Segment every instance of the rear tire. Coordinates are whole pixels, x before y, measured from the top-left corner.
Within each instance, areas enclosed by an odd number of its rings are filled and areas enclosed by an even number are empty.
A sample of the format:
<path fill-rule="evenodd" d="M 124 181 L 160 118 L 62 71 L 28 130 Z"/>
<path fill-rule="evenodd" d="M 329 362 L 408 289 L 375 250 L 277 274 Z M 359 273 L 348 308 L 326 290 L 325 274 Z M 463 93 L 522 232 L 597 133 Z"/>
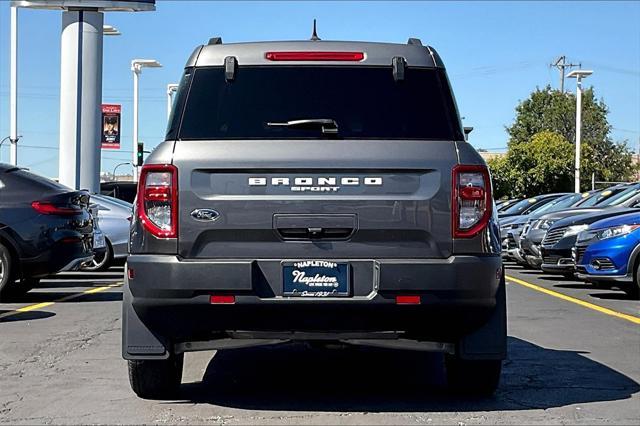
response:
<path fill-rule="evenodd" d="M 494 394 L 499 385 L 502 366 L 502 360 L 463 360 L 451 355 L 446 355 L 445 360 L 446 374 L 449 387 L 456 392 L 462 394 L 488 397 Z"/>
<path fill-rule="evenodd" d="M 15 274 L 13 269 L 14 265 L 10 250 L 0 243 L 0 301 L 6 301 L 9 296 L 10 298 L 11 288 L 13 285 L 14 278 L 13 278 Z"/>
<path fill-rule="evenodd" d="M 129 360 L 128 365 L 129 379 L 132 390 L 141 398 L 146 399 L 160 399 L 158 400 L 170 399 L 176 396 L 181 382 L 184 358 L 184 354 L 172 355 L 167 360 Z"/>

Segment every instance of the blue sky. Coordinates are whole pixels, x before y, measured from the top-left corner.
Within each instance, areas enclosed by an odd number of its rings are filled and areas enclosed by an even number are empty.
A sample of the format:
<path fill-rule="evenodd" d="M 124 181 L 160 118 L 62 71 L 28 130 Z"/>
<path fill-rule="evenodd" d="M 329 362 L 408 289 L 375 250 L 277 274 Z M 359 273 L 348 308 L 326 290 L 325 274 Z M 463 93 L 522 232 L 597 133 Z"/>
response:
<path fill-rule="evenodd" d="M 129 67 L 132 58 L 155 58 L 165 66 L 160 69 L 145 70 L 141 78 L 140 139 L 151 148 L 162 140 L 166 122 L 166 84 L 178 81 L 186 59 L 195 46 L 214 36 L 222 36 L 225 42 L 306 39 L 310 36 L 312 19 L 317 18 L 320 37 L 324 39 L 405 42 L 410 37 L 418 37 L 438 50 L 447 67 L 465 125 L 475 126 L 470 140 L 475 146 L 493 150 L 506 148 L 507 136 L 503 128 L 514 119 L 514 107 L 537 86 L 558 86 L 558 71 L 547 66 L 561 54 L 595 72 L 586 82 L 609 106 L 614 139 L 626 139 L 635 150 L 640 142 L 640 2 L 551 2 L 453 2 L 338 2 L 284 1 L 272 2 L 158 1 L 156 12 L 132 13 L 107 13 L 105 23 L 118 27 L 123 36 L 104 38 L 103 102 L 123 104 L 123 150 L 102 152 L 102 170 L 112 170 L 116 163 L 130 159 L 132 146 L 132 77 Z M 19 152 L 19 164 L 52 177 L 58 174 L 60 54 L 61 11 L 21 10 L 20 14 L 19 53 L 19 134 L 23 135 Z M 0 139 L 9 133 L 8 91 L 9 67 L 9 2 L 0 3 Z M 6 142 L 0 150 L 0 161 L 7 161 L 9 153 Z M 575 82 L 567 80 L 566 89 L 575 91 Z"/>

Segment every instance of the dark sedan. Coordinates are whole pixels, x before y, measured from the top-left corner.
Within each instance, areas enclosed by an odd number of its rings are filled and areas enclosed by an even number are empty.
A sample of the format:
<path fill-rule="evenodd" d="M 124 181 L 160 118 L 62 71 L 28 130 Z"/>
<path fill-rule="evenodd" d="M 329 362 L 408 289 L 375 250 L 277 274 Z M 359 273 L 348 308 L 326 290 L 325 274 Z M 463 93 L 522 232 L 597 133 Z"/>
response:
<path fill-rule="evenodd" d="M 38 283 L 41 277 L 61 271 L 78 269 L 82 263 L 92 259 L 93 222 L 89 210 L 89 194 L 85 191 L 75 191 L 50 180 L 13 166 L 0 163 L 0 300 L 27 291 Z"/>

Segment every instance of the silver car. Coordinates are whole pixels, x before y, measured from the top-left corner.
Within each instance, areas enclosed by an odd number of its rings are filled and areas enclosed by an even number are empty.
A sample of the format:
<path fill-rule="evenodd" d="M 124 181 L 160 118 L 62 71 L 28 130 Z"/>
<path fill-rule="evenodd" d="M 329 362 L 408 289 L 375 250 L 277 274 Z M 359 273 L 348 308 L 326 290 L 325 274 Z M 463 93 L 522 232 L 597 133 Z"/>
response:
<path fill-rule="evenodd" d="M 112 197 L 95 194 L 91 196 L 91 201 L 99 206 L 99 226 L 105 236 L 106 250 L 101 253 L 96 253 L 93 260 L 83 266 L 83 270 L 90 271 L 99 271 L 108 269 L 115 261 L 126 259 L 128 252 L 129 228 L 132 212 L 132 204 Z"/>

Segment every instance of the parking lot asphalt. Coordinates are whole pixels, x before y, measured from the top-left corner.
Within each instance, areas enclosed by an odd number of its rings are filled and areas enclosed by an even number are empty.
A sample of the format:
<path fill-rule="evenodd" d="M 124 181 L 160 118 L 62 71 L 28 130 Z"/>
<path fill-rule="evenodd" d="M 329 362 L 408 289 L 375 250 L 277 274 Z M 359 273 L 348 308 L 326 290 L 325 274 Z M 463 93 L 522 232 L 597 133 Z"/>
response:
<path fill-rule="evenodd" d="M 64 423 L 307 424 L 379 424 L 584 423 L 636 424 L 640 423 L 640 302 L 629 300 L 622 291 L 596 289 L 587 284 L 512 266 L 507 266 L 509 352 L 498 393 L 491 399 L 463 398 L 446 392 L 441 355 L 364 348 L 314 349 L 298 344 L 215 352 L 187 353 L 179 401 L 147 401 L 137 398 L 129 388 L 126 365 L 120 355 L 120 323 L 122 267 L 96 274 L 68 273 L 47 280 L 15 303 L 0 305 L 0 424 Z"/>

